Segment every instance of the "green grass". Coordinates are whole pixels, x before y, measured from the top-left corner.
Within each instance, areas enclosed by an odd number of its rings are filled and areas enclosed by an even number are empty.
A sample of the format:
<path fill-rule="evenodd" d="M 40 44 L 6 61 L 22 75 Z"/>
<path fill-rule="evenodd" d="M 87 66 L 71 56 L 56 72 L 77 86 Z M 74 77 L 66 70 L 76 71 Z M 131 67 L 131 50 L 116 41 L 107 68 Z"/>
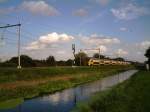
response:
<path fill-rule="evenodd" d="M 0 102 L 8 101 L 12 99 L 16 99 L 20 98 L 25 99 L 36 97 L 42 95 L 51 93 L 62 90 L 66 88 L 68 88 L 76 86 L 80 84 L 89 82 L 93 81 L 98 80 L 103 77 L 109 76 L 117 73 L 123 71 L 133 68 L 130 66 L 101 66 L 100 68 L 98 67 L 79 67 L 75 68 L 67 67 L 62 67 L 42 68 L 26 68 L 19 70 L 10 68 L 4 69 L 0 69 Z M 57 80 L 53 80 L 56 79 L 57 77 Z M 39 83 L 34 83 L 37 82 Z"/>
<path fill-rule="evenodd" d="M 74 75 L 81 73 L 79 74 L 83 73 L 86 73 L 91 72 L 89 73 L 100 72 L 101 70 L 103 71 L 112 70 L 118 68 L 116 69 L 121 69 L 125 66 L 102 66 L 101 68 L 100 66 L 100 70 L 98 67 L 78 67 L 74 68 L 70 67 L 51 67 L 35 68 L 24 68 L 19 70 L 15 68 L 0 68 L 0 83 L 9 82 L 24 80 L 30 80 L 37 79 L 46 78 L 50 76 L 52 77 L 52 76 L 68 74 L 68 75 L 73 74 L 71 75 L 75 74 Z"/>
<path fill-rule="evenodd" d="M 141 71 L 137 73 L 128 80 L 114 87 L 110 90 L 98 93 L 92 97 L 89 101 L 85 103 L 83 102 L 79 103 L 75 109 L 74 108 L 73 112 L 149 112 L 150 110 L 150 72 L 146 71 Z"/>
<path fill-rule="evenodd" d="M 19 98 L 18 99 L 14 99 L 5 101 L 4 102 L 0 102 L 0 109 L 5 109 L 8 108 L 6 109 L 12 108 L 22 103 L 23 101 L 23 99 Z"/>

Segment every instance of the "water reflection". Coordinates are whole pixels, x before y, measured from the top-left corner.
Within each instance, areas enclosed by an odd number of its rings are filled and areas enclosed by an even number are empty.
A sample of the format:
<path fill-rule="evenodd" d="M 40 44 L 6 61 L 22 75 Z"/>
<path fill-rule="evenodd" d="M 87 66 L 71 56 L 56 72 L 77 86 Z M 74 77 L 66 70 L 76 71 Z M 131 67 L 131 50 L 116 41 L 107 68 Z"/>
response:
<path fill-rule="evenodd" d="M 96 92 L 104 90 L 113 86 L 127 79 L 136 72 L 138 71 L 134 70 L 129 70 L 131 71 L 124 72 L 114 76 L 107 77 L 101 80 L 102 81 L 97 81 L 79 86 L 74 88 L 67 89 L 63 91 L 59 92 L 57 92 L 54 94 L 50 94 L 50 95 L 37 98 L 30 100 L 28 100 L 24 102 L 20 105 L 15 108 L 10 109 L 6 110 L 0 110 L 0 112 L 68 112 L 75 106 L 77 102 L 87 100 L 90 96 L 91 95 Z"/>

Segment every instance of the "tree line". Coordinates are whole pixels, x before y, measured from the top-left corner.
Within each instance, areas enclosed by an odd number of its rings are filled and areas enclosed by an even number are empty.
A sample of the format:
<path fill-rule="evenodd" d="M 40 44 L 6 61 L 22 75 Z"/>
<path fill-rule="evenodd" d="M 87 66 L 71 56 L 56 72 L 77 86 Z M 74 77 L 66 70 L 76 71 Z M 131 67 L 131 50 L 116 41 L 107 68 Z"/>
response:
<path fill-rule="evenodd" d="M 87 54 L 83 52 L 80 52 L 75 55 L 75 60 L 69 59 L 65 61 L 64 60 L 56 61 L 54 56 L 49 56 L 45 59 L 41 60 L 33 59 L 30 57 L 26 55 L 22 55 L 20 56 L 21 60 L 21 66 L 24 67 L 39 67 L 54 66 L 70 66 L 74 65 L 78 66 L 82 65 L 80 66 L 87 66 L 88 64 L 88 62 L 90 58 Z M 18 57 L 12 57 L 12 58 L 4 62 L 0 62 L 0 67 L 16 67 L 18 63 Z M 100 55 L 100 59 L 110 59 L 110 58 L 103 55 Z M 93 58 L 99 58 L 99 54 L 97 53 L 96 52 L 93 56 Z M 120 57 L 113 60 L 117 60 L 124 61 L 124 59 Z"/>
<path fill-rule="evenodd" d="M 26 55 L 22 55 L 20 56 L 21 62 L 21 66 L 24 67 L 39 67 L 54 66 L 70 66 L 72 65 L 72 61 L 73 60 L 69 59 L 66 61 L 56 61 L 54 56 L 49 56 L 45 59 L 41 60 L 37 59 L 33 59 L 30 57 Z M 16 67 L 18 64 L 18 57 L 12 57 L 12 58 L 6 61 L 2 62 L 0 62 L 0 67 Z"/>

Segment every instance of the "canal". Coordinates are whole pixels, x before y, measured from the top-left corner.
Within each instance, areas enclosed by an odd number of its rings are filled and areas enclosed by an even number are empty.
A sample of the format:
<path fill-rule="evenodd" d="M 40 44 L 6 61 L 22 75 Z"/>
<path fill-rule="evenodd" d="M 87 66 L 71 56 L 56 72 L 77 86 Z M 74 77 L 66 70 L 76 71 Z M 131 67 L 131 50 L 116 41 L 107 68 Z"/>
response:
<path fill-rule="evenodd" d="M 85 84 L 72 88 L 68 89 L 58 92 L 44 96 L 28 100 L 26 100 L 21 104 L 16 107 L 11 109 L 1 110 L 0 111 L 1 112 L 69 112 L 74 108 L 77 103 L 78 102 L 82 101 L 86 101 L 91 95 L 97 92 L 105 90 L 119 83 L 124 81 L 129 78 L 138 71 L 136 70 L 130 70 L 125 72 L 124 72 L 111 76 L 107 77 L 97 81 Z"/>

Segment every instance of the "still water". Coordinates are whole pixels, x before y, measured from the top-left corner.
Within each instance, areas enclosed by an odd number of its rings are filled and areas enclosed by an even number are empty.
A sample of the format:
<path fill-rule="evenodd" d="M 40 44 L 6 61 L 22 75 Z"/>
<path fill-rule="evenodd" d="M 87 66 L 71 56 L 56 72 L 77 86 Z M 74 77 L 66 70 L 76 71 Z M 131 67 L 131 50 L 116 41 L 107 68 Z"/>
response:
<path fill-rule="evenodd" d="M 39 97 L 34 99 L 24 101 L 23 103 L 14 108 L 6 110 L 0 110 L 0 112 L 70 112 L 76 104 L 77 102 L 87 100 L 90 96 L 96 92 L 101 91 L 102 91 L 111 87 L 127 79 L 135 73 L 138 71 L 136 70 L 131 70 L 118 74 L 101 79 L 101 80 L 86 84 L 73 88 L 67 89 L 59 92 L 53 93 L 55 94 L 50 94 L 46 96 Z"/>

